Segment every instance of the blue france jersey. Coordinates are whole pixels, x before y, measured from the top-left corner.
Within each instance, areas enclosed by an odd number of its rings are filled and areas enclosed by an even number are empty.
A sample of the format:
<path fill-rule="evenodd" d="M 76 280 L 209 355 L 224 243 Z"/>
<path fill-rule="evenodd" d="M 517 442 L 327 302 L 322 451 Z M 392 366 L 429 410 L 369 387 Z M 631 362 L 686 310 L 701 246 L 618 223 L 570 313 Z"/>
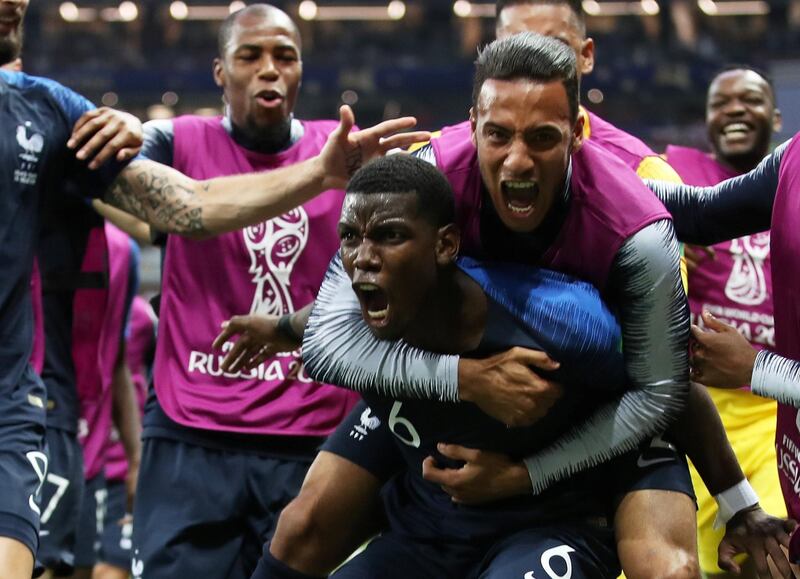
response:
<path fill-rule="evenodd" d="M 26 370 L 32 346 L 33 324 L 29 289 L 32 264 L 42 216 L 48 195 L 76 194 L 100 196 L 122 167 L 113 162 L 96 171 L 90 171 L 66 146 L 72 127 L 82 114 L 94 108 L 89 101 L 54 81 L 13 72 L 0 71 L 0 126 L 6 127 L 0 138 L 0 179 L 3 189 L 0 199 L 0 341 L 0 399 L 11 393 L 22 381 L 32 379 Z M 31 397 L 29 416 L 11 415 L 0 410 L 0 420 L 4 423 L 36 421 L 40 423 L 44 421 L 43 401 Z"/>
<path fill-rule="evenodd" d="M 560 483 L 538 496 L 524 497 L 480 507 L 454 505 L 447 494 L 437 486 L 422 479 L 422 461 L 432 455 L 442 467 L 460 467 L 437 452 L 436 444 L 441 442 L 503 453 L 519 460 L 551 444 L 574 426 L 587 418 L 598 405 L 618 395 L 626 382 L 619 326 L 592 286 L 559 273 L 508 264 L 486 265 L 463 259 L 460 267 L 483 287 L 488 299 L 487 324 L 479 349 L 464 356 L 481 357 L 518 346 L 545 351 L 563 366 L 550 376 L 563 384 L 563 395 L 546 416 L 530 427 L 510 428 L 487 415 L 472 403 L 447 403 L 428 400 L 394 399 L 366 392 L 362 394 L 373 415 L 394 434 L 395 442 L 408 467 L 408 471 L 389 482 L 384 493 L 393 528 L 405 529 L 418 536 L 447 536 L 461 540 L 477 540 L 536 521 L 604 516 L 610 511 L 609 493 L 594 492 L 607 481 L 593 469 Z"/>
<path fill-rule="evenodd" d="M 562 384 L 564 393 L 546 416 L 530 427 L 510 428 L 484 413 L 474 403 L 452 403 L 410 399 L 396 400 L 369 392 L 362 392 L 363 398 L 385 423 L 398 425 L 393 430 L 413 470 L 434 450 L 436 442 L 448 442 L 476 448 L 497 451 L 521 459 L 546 446 L 559 437 L 602 400 L 618 395 L 626 382 L 620 327 L 593 286 L 560 273 L 513 264 L 481 264 L 468 258 L 461 258 L 458 265 L 482 287 L 487 296 L 488 309 L 486 326 L 478 350 L 462 355 L 468 357 L 483 357 L 518 346 L 546 352 L 562 366 L 547 376 Z"/>

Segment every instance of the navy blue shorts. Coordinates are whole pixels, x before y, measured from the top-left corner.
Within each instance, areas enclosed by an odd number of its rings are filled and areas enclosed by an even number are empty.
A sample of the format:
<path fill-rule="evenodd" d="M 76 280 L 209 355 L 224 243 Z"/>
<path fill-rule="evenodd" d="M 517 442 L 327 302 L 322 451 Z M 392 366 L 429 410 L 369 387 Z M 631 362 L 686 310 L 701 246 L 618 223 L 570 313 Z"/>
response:
<path fill-rule="evenodd" d="M 131 522 L 120 523 L 126 515 L 127 499 L 127 493 L 125 481 L 107 481 L 107 505 L 104 529 L 101 538 L 101 546 L 98 561 L 123 569 L 129 570 L 131 566 L 132 542 L 133 526 Z"/>
<path fill-rule="evenodd" d="M 212 449 L 172 439 L 146 438 L 143 442 L 141 465 L 134 508 L 133 551 L 132 567 L 135 578 L 162 579 L 212 577 L 216 579 L 248 579 L 256 567 L 264 543 L 271 537 L 280 512 L 297 494 L 310 464 L 306 461 L 273 458 L 256 454 Z"/>
<path fill-rule="evenodd" d="M 100 474 L 85 482 L 83 497 L 80 511 L 75 548 L 75 567 L 82 568 L 92 568 L 97 561 L 100 548 L 100 539 L 104 529 L 106 513 L 107 493 L 104 475 Z"/>
<path fill-rule="evenodd" d="M 40 492 L 47 472 L 48 460 L 46 450 L 44 425 L 46 397 L 44 386 L 29 367 L 21 382 L 11 394 L 3 397 L 0 409 L 0 535 L 21 542 L 35 555 L 37 551 L 41 508 Z M 41 416 L 41 422 L 21 420 L 33 414 Z M 15 417 L 23 417 L 15 422 Z"/>
<path fill-rule="evenodd" d="M 373 540 L 364 551 L 333 574 L 333 579 L 377 579 L 413 577 L 417 579 L 505 579 L 509 578 L 534 579 L 612 579 L 618 577 L 620 571 L 613 531 L 607 527 L 566 523 L 521 531 L 508 536 L 493 544 L 456 542 L 450 543 L 441 542 L 417 541 L 390 531 Z"/>
<path fill-rule="evenodd" d="M 41 513 L 40 542 L 37 561 L 46 568 L 52 570 L 56 576 L 71 576 L 74 567 L 76 536 L 84 488 L 83 458 L 81 446 L 74 433 L 55 428 L 47 428 L 46 438 L 49 460 L 48 472 L 41 493 Z"/>

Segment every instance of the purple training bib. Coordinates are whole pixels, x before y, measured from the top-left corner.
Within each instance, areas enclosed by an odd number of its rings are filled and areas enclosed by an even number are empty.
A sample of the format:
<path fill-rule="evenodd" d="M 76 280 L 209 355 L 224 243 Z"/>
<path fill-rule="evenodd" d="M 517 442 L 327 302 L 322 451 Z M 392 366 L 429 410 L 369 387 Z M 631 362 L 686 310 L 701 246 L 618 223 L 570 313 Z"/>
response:
<path fill-rule="evenodd" d="M 693 322 L 702 326 L 701 312 L 705 309 L 723 321 L 734 326 L 758 349 L 774 349 L 774 326 L 770 253 L 770 232 L 764 232 L 713 245 L 715 259 L 701 253 L 699 266 L 689 275 L 689 289 L 688 296 Z M 707 153 L 686 147 L 670 146 L 666 149 L 667 160 L 687 184 L 699 186 L 710 186 L 738 175 L 736 171 L 722 165 Z"/>
<path fill-rule="evenodd" d="M 225 344 L 221 353 L 211 347 L 223 321 L 245 312 L 278 315 L 298 310 L 314 300 L 330 260 L 339 247 L 337 228 L 344 191 L 329 190 L 284 215 L 245 229 L 204 240 L 192 240 L 176 236 L 169 236 L 163 270 L 162 294 L 154 373 L 155 390 L 162 408 L 172 420 L 188 427 L 255 434 L 325 436 L 339 424 L 358 397 L 355 393 L 311 380 L 305 373 L 299 351 L 270 358 L 252 371 L 230 374 L 221 372 L 221 360 L 234 343 Z M 304 121 L 304 136 L 286 151 L 272 155 L 259 154 L 236 145 L 223 126 L 221 118 L 185 117 L 174 119 L 174 168 L 196 179 L 272 170 L 302 161 L 318 154 L 337 124 L 332 121 Z"/>

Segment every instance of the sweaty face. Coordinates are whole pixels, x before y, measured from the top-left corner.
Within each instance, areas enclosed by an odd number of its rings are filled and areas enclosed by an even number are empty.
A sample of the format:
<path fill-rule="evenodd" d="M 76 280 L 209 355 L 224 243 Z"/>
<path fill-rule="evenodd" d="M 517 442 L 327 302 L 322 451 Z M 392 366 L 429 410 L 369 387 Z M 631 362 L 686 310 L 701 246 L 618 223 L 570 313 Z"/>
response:
<path fill-rule="evenodd" d="M 436 252 L 437 228 L 418 216 L 416 195 L 412 193 L 363 194 L 347 193 L 338 227 L 343 265 L 349 276 L 361 306 L 362 316 L 374 334 L 381 339 L 397 339 L 402 337 L 417 316 L 436 281 L 437 269 Z"/>
<path fill-rule="evenodd" d="M 717 157 L 724 161 L 733 161 L 737 158 L 748 157 L 759 159 L 767 153 L 772 132 L 776 129 L 776 112 L 770 87 L 762 77 L 753 71 L 745 70 L 733 70 L 721 74 L 714 81 L 709 89 L 706 114 L 707 127 L 710 141 Z"/>
<path fill-rule="evenodd" d="M 28 0 L 0 0 L 0 65 L 6 64 L 12 61 L 18 57 L 21 51 L 23 34 L 22 33 L 22 23 L 28 4 Z"/>
<path fill-rule="evenodd" d="M 497 17 L 496 32 L 496 38 L 502 39 L 515 34 L 525 32 L 531 32 L 554 38 L 561 41 L 572 49 L 576 55 L 578 74 L 588 74 L 592 71 L 594 63 L 594 45 L 592 40 L 585 38 L 585 33 L 578 19 L 568 6 L 561 4 L 535 4 L 523 3 L 509 6 L 503 9 Z"/>
<path fill-rule="evenodd" d="M 221 65 L 214 70 L 218 84 L 224 87 L 224 92 L 230 108 L 231 119 L 235 125 L 252 132 L 285 121 L 292 112 L 297 98 L 302 72 L 302 65 L 295 30 L 290 20 L 282 12 L 266 16 L 257 14 L 242 16 L 234 26 Z"/>
<path fill-rule="evenodd" d="M 478 151 L 478 158 L 481 175 L 498 215 L 507 228 L 517 232 L 529 232 L 535 230 L 544 220 L 563 188 L 570 155 L 581 131 L 571 119 L 566 91 L 560 81 L 540 82 L 525 80 L 502 80 L 490 79 L 483 84 L 471 116 L 474 141 Z"/>

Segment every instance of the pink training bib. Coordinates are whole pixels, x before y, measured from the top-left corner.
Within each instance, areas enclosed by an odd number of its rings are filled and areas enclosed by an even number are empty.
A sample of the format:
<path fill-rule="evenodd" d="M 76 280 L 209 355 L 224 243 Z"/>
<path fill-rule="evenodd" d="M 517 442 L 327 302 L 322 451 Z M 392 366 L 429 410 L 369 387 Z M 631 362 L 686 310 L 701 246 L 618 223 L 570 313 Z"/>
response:
<path fill-rule="evenodd" d="M 234 315 L 252 313 L 279 315 L 299 310 L 314 299 L 329 262 L 339 246 L 337 228 L 344 192 L 332 189 L 285 214 L 252 227 L 200 241 L 170 235 L 164 264 L 160 316 L 153 384 L 164 412 L 178 424 L 204 429 L 255 434 L 325 436 L 337 426 L 358 397 L 353 392 L 315 382 L 306 375 L 299 352 L 273 357 L 251 372 L 224 374 L 219 365 L 233 343 L 224 344 L 223 353 L 210 348 L 222 322 Z M 174 168 L 196 179 L 272 170 L 308 159 L 319 152 L 338 123 L 330 121 L 304 121 L 304 136 L 286 151 L 268 156 L 239 147 L 227 133 L 220 118 L 182 117 L 174 120 Z"/>
<path fill-rule="evenodd" d="M 72 350 L 81 413 L 78 436 L 84 451 L 84 475 L 87 480 L 102 472 L 105 462 L 105 449 L 112 425 L 112 383 L 125 321 L 131 254 L 129 236 L 107 222 L 104 227 L 95 228 L 90 232 L 82 266 L 84 272 L 108 272 L 108 287 L 103 289 L 80 289 L 75 292 L 73 311 Z"/>

